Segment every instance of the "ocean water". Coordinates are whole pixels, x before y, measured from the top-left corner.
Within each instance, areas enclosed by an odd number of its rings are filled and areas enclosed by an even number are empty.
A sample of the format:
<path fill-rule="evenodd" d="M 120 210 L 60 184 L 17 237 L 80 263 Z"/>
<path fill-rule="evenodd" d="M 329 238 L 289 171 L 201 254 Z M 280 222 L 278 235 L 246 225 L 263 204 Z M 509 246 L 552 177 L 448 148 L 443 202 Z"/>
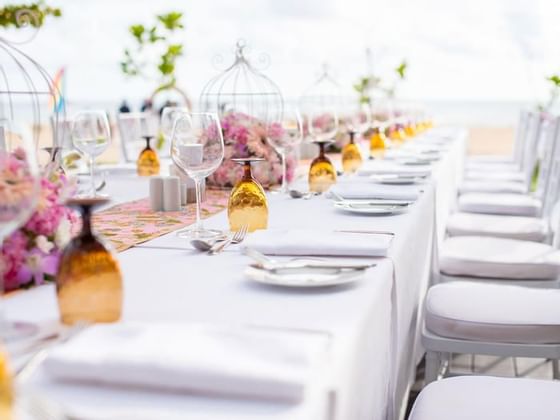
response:
<path fill-rule="evenodd" d="M 414 103 L 425 108 L 438 124 L 450 124 L 468 126 L 507 127 L 515 126 L 520 110 L 535 105 L 527 102 L 458 101 L 415 101 Z M 88 109 L 105 109 L 113 120 L 121 103 L 115 102 L 71 102 L 67 105 L 66 114 L 69 118 L 79 110 Z M 13 105 L 13 114 L 16 120 L 31 122 L 37 118 L 33 115 L 31 103 L 18 103 Z M 40 104 L 40 121 L 47 124 L 51 114 L 48 104 L 45 102 Z M 9 117 L 12 113 L 9 107 L 0 105 L 0 119 Z M 139 111 L 140 103 L 131 101 L 130 104 L 133 111 Z"/>

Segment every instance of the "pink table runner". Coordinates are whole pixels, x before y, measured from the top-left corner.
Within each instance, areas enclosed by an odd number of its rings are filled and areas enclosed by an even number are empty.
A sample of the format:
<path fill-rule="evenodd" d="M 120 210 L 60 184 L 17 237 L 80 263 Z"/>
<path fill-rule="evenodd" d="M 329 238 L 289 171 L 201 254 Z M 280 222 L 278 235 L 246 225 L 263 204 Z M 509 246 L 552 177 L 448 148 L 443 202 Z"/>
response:
<path fill-rule="evenodd" d="M 150 240 L 192 224 L 195 220 L 195 204 L 189 204 L 186 211 L 176 212 L 155 212 L 151 211 L 148 198 L 117 205 L 94 215 L 94 229 L 112 243 L 117 252 L 121 252 L 136 245 Z M 227 208 L 227 204 L 230 192 L 222 190 L 206 190 L 206 199 L 203 203 L 201 209 L 202 218 L 207 218 Z"/>

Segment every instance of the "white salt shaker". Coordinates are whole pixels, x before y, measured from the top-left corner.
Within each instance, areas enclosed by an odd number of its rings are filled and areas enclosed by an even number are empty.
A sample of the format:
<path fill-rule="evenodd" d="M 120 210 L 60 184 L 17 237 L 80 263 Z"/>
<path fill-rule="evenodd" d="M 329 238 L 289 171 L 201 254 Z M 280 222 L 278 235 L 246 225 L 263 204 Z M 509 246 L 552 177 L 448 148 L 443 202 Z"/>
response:
<path fill-rule="evenodd" d="M 164 191 L 164 178 L 159 176 L 150 177 L 149 184 L 149 193 L 150 207 L 152 211 L 163 211 L 164 205 L 163 201 Z"/>
<path fill-rule="evenodd" d="M 164 178 L 163 184 L 163 211 L 179 211 L 181 207 L 181 200 L 180 181 L 179 177 L 172 176 Z"/>

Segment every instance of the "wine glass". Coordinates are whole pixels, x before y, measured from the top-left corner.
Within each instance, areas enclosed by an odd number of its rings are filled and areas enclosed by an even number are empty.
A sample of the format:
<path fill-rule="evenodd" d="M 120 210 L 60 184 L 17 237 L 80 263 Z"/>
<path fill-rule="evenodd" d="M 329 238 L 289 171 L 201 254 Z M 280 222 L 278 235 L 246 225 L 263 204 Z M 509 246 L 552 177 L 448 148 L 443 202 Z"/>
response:
<path fill-rule="evenodd" d="M 177 119 L 181 116 L 189 114 L 190 112 L 189 108 L 185 107 L 167 106 L 163 108 L 160 120 L 159 135 L 158 142 L 165 143 L 161 149 L 163 151 L 169 151 L 169 146 L 165 147 L 165 145 L 170 145 L 172 137 L 174 124 Z"/>
<path fill-rule="evenodd" d="M 72 125 L 72 137 L 73 143 L 77 149 L 89 158 L 91 189 L 90 196 L 94 197 L 98 196 L 96 189 L 95 176 L 95 158 L 103 153 L 108 147 L 110 143 L 110 129 L 107 116 L 105 111 L 95 110 L 88 110 L 80 112 L 74 117 Z"/>
<path fill-rule="evenodd" d="M 2 125 L 2 137 L 0 151 L 0 245 L 8 250 L 11 246 L 9 240 L 10 235 L 27 222 L 35 210 L 40 194 L 40 178 L 37 161 L 36 148 L 31 134 L 22 127 L 7 122 Z M 36 327 L 28 323 L 16 321 L 10 322 L 6 321 L 2 313 L 0 313 L 0 340 L 7 342 L 26 337 L 36 332 Z M 0 264 L 0 293 L 8 287 L 4 282 L 8 279 L 2 271 L 10 268 L 8 266 L 1 267 L 5 264 Z"/>
<path fill-rule="evenodd" d="M 186 113 L 175 120 L 171 143 L 171 157 L 174 163 L 188 176 L 194 180 L 196 191 L 196 222 L 193 226 L 178 232 L 178 236 L 193 239 L 210 239 L 223 234 L 216 230 L 208 230 L 204 228 L 200 217 L 201 195 L 201 184 L 203 179 L 215 172 L 222 162 L 224 157 L 224 142 L 221 125 L 217 115 L 213 113 Z"/>
<path fill-rule="evenodd" d="M 289 109 L 285 111 L 281 122 L 276 122 L 269 125 L 267 139 L 269 143 L 281 157 L 282 169 L 282 180 L 281 193 L 288 194 L 288 188 L 286 157 L 288 153 L 293 152 L 303 139 L 303 125 L 301 115 L 297 109 Z"/>

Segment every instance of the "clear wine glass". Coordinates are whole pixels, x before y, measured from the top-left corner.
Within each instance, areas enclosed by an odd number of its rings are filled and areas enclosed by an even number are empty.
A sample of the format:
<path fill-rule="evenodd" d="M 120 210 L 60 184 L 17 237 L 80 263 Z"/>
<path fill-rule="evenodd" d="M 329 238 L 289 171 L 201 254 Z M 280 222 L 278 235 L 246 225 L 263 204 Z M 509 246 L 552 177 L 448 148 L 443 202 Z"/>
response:
<path fill-rule="evenodd" d="M 25 224 L 34 211 L 36 207 L 40 193 L 40 178 L 37 161 L 36 148 L 31 133 L 23 128 L 14 124 L 4 123 L 2 127 L 2 135 L 0 151 L 0 245 L 9 247 L 8 241 L 11 234 Z M 36 327 L 30 323 L 15 321 L 6 321 L 3 312 L 0 312 L 0 340 L 7 342 L 26 337 L 36 332 Z M 3 270 L 9 267 L 3 265 L 0 257 L 0 292 L 3 292 L 6 288 Z"/>
<path fill-rule="evenodd" d="M 162 151 L 169 151 L 172 138 L 174 124 L 177 119 L 181 116 L 188 115 L 191 111 L 186 107 L 170 106 L 163 108 L 160 120 L 159 134 L 161 138 L 157 140 L 164 143 L 161 148 Z"/>
<path fill-rule="evenodd" d="M 79 113 L 74 117 L 72 125 L 72 138 L 74 146 L 85 155 L 89 157 L 91 182 L 91 189 L 90 196 L 93 197 L 99 196 L 96 190 L 95 175 L 95 158 L 103 153 L 108 147 L 110 143 L 110 128 L 106 112 L 98 110 L 87 110 Z"/>
<path fill-rule="evenodd" d="M 194 180 L 196 191 L 196 223 L 192 226 L 178 232 L 178 236 L 193 239 L 210 239 L 222 235 L 222 232 L 215 230 L 207 230 L 203 226 L 200 214 L 201 198 L 201 186 L 202 180 L 215 172 L 222 162 L 224 157 L 224 142 L 221 125 L 217 114 L 211 113 L 189 113 L 180 116 L 175 120 L 171 143 L 171 157 L 174 163 L 188 176 Z"/>
<path fill-rule="evenodd" d="M 301 143 L 303 139 L 303 125 L 301 116 L 298 109 L 285 109 L 282 121 L 273 123 L 269 125 L 267 139 L 269 143 L 281 157 L 282 169 L 282 181 L 281 192 L 287 195 L 288 191 L 287 169 L 286 158 L 287 154 L 294 151 Z"/>

